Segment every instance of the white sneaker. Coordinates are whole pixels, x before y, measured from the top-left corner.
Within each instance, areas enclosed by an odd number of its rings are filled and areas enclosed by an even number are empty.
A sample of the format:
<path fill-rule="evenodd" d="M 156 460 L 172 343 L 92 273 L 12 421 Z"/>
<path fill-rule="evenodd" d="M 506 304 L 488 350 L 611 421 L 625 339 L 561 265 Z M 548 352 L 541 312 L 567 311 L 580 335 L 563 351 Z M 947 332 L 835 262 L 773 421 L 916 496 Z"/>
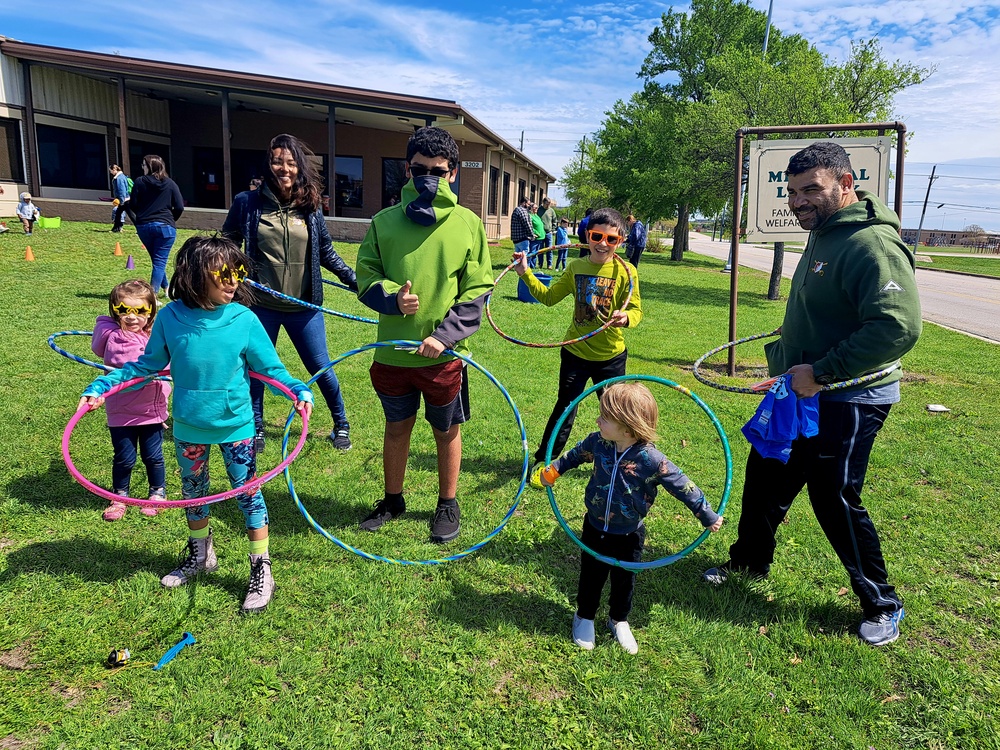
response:
<path fill-rule="evenodd" d="M 615 638 L 622 648 L 630 654 L 637 654 L 638 650 L 638 646 L 627 621 L 620 621 L 616 623 L 609 619 L 607 625 Z"/>
<path fill-rule="evenodd" d="M 595 637 L 594 620 L 590 619 L 583 619 L 574 613 L 572 628 L 572 638 L 574 643 L 585 650 L 593 650 L 595 646 Z"/>

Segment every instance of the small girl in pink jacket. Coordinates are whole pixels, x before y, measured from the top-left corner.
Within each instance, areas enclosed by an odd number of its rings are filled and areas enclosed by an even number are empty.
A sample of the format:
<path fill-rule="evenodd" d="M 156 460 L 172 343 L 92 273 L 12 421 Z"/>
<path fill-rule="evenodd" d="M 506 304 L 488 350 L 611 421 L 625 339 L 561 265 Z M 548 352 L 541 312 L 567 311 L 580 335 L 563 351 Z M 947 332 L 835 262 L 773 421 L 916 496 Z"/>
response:
<path fill-rule="evenodd" d="M 138 448 L 145 466 L 149 483 L 149 499 L 165 499 L 165 472 L 162 445 L 170 387 L 165 381 L 153 381 L 140 389 L 121 392 L 109 398 L 106 403 L 107 420 L 114 450 L 112 474 L 114 493 L 129 497 L 131 474 L 136 461 Z M 101 315 L 96 319 L 91 348 L 109 367 L 118 368 L 128 362 L 136 360 L 143 354 L 156 313 L 156 297 L 152 288 L 145 280 L 136 279 L 118 283 L 109 296 L 110 317 Z M 127 507 L 123 502 L 112 501 L 103 514 L 104 521 L 118 521 L 124 516 Z M 156 516 L 157 509 L 144 507 L 140 511 L 147 516 Z"/>

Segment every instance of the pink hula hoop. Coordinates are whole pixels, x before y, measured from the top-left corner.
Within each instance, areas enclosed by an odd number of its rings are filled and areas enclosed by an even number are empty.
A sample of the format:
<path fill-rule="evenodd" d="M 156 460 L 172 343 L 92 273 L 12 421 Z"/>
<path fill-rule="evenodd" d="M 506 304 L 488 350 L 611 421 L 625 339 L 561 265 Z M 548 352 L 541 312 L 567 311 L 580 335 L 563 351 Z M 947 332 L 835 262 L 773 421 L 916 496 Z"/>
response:
<path fill-rule="evenodd" d="M 308 416 L 300 414 L 303 421 L 302 430 L 297 443 L 289 455 L 273 469 L 239 487 L 220 493 L 203 497 L 178 500 L 153 500 L 120 496 L 95 484 L 83 476 L 72 461 L 69 448 L 70 438 L 77 424 L 85 413 L 96 410 L 85 406 L 78 409 L 70 419 L 62 435 L 62 449 L 63 459 L 72 478 L 92 493 L 108 500 L 141 507 L 168 508 L 197 506 L 215 503 L 243 494 L 253 494 L 264 484 L 283 472 L 297 456 L 303 447 L 308 434 Z M 294 401 L 296 396 L 289 388 L 273 379 L 255 372 L 250 372 L 250 376 L 282 392 L 285 396 Z M 103 395 L 106 397 L 150 379 L 146 378 L 133 378 L 112 388 Z"/>

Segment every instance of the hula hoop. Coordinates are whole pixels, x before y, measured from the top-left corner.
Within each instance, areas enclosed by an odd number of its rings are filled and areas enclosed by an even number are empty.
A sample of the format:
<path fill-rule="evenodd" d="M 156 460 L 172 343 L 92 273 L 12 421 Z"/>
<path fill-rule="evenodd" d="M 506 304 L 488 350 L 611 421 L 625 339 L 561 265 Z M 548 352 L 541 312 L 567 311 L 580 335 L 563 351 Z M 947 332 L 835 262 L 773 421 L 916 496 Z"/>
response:
<path fill-rule="evenodd" d="M 62 438 L 62 451 L 64 461 L 73 479 L 94 494 L 108 500 L 141 507 L 168 508 L 185 507 L 215 503 L 242 494 L 253 494 L 264 484 L 286 469 L 302 449 L 308 434 L 308 417 L 302 415 L 302 430 L 297 444 L 289 455 L 282 462 L 265 474 L 250 481 L 239 487 L 220 493 L 203 497 L 178 500 L 153 500 L 120 496 L 98 486 L 83 476 L 71 459 L 69 448 L 69 442 L 76 425 L 87 412 L 96 410 L 84 405 L 75 412 L 64 431 Z M 279 390 L 294 401 L 295 395 L 286 386 L 268 377 L 251 371 L 250 376 Z M 154 379 L 153 378 L 134 378 L 115 386 L 104 394 L 105 398 L 127 388 Z M 294 407 L 288 421 L 290 427 L 291 419 L 295 412 Z M 286 436 L 290 430 L 286 427 Z"/>
<path fill-rule="evenodd" d="M 54 343 L 57 337 L 72 335 L 89 336 L 93 335 L 93 331 L 80 331 L 73 330 L 69 331 L 63 331 L 51 334 L 47 340 L 48 345 L 57 353 L 73 361 L 99 369 L 105 372 L 112 372 L 115 368 L 106 365 L 101 362 L 91 361 L 62 349 Z M 171 382 L 171 377 L 158 375 L 153 379 Z"/>
<path fill-rule="evenodd" d="M 284 294 L 261 284 L 248 278 L 243 282 L 251 287 L 268 293 L 280 299 L 292 302 L 301 306 L 341 318 L 372 324 L 378 324 L 377 320 L 336 311 Z"/>
<path fill-rule="evenodd" d="M 482 540 L 460 552 L 439 558 L 419 560 L 397 559 L 370 553 L 346 543 L 321 526 L 309 513 L 296 492 L 289 470 L 284 469 L 290 495 L 305 519 L 314 530 L 344 550 L 368 560 L 406 566 L 423 565 L 438 565 L 463 558 L 480 549 L 500 533 L 516 511 L 527 482 L 530 452 L 525 429 L 520 413 L 506 389 L 490 372 L 470 358 L 448 349 L 446 353 L 459 359 L 481 372 L 498 388 L 513 412 L 521 437 L 523 452 L 521 478 L 512 504 L 498 525 Z M 372 349 L 392 347 L 415 349 L 422 342 L 405 340 L 388 340 L 373 343 L 345 352 L 332 360 L 312 377 L 311 384 L 327 370 L 350 356 Z M 282 442 L 283 456 L 287 447 L 292 415 L 290 414 L 286 424 Z"/>
<path fill-rule="evenodd" d="M 693 375 L 699 382 L 716 389 L 736 393 L 759 395 L 766 393 L 766 389 L 748 387 L 732 386 L 714 382 L 703 376 L 699 370 L 700 366 L 707 358 L 732 347 L 751 341 L 780 335 L 780 328 L 773 331 L 757 334 L 726 343 L 709 351 L 696 360 L 693 366 Z M 821 387 L 821 391 L 832 391 L 864 384 L 878 380 L 902 366 L 898 359 L 895 363 L 881 370 L 847 380 L 837 381 Z"/>
<path fill-rule="evenodd" d="M 633 381 L 643 381 L 661 384 L 688 396 L 708 415 L 721 441 L 725 460 L 726 474 L 722 497 L 716 512 L 722 516 L 727 506 L 731 490 L 733 471 L 730 447 L 725 431 L 715 414 L 699 397 L 688 389 L 672 381 L 655 376 L 643 375 L 624 375 L 611 378 L 592 386 L 571 402 L 555 424 L 546 451 L 545 466 L 552 463 L 552 449 L 559 431 L 568 416 L 584 398 L 597 390 L 618 382 Z M 692 542 L 678 552 L 651 561 L 639 562 L 624 561 L 600 554 L 584 544 L 568 524 L 559 510 L 552 486 L 546 487 L 550 503 L 559 524 L 571 539 L 585 552 L 604 563 L 633 571 L 654 569 L 674 563 L 686 556 L 707 539 L 711 532 L 706 529 Z"/>
<path fill-rule="evenodd" d="M 574 339 L 553 343 L 541 343 L 527 342 L 510 336 L 501 330 L 492 317 L 491 300 L 496 287 L 506 274 L 514 268 L 517 263 L 511 262 L 500 274 L 495 281 L 493 289 L 486 295 L 485 308 L 487 319 L 497 334 L 509 342 L 531 348 L 555 348 L 581 342 L 606 330 L 611 326 L 613 318 L 611 316 L 601 327 Z M 635 282 L 633 276 L 626 263 L 614 252 L 612 256 L 616 262 L 621 264 L 629 281 L 629 289 L 621 308 L 615 312 L 623 312 L 630 302 L 634 291 Z M 541 251 L 530 253 L 526 257 L 538 255 Z"/>

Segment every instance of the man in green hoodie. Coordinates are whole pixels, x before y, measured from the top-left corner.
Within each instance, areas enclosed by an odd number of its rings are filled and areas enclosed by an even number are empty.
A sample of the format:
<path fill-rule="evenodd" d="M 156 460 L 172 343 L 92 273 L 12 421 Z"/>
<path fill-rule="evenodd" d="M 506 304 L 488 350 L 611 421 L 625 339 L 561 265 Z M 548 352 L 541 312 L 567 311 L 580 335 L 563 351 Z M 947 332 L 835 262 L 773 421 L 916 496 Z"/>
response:
<path fill-rule="evenodd" d="M 819 393 L 824 385 L 887 369 L 916 344 L 921 330 L 920 306 L 914 274 L 914 257 L 899 237 L 899 219 L 873 194 L 856 190 L 849 157 L 840 145 L 816 142 L 791 157 L 787 171 L 788 204 L 803 228 L 810 230 L 808 242 L 794 274 L 779 339 L 765 348 L 770 374 L 790 373 L 793 392 L 803 398 Z M 765 458 L 753 447 L 747 462 L 738 537 L 730 549 L 730 561 L 703 574 L 707 582 L 720 585 L 734 571 L 758 578 L 768 575 L 776 547 L 775 532 L 800 490 L 805 486 L 818 521 L 847 571 L 864 610 L 858 636 L 876 647 L 897 640 L 904 608 L 888 578 L 877 531 L 860 499 L 872 444 L 892 405 L 900 400 L 899 368 L 880 379 L 865 385 L 820 393 L 819 435 L 795 440 L 787 463 Z"/>
<path fill-rule="evenodd" d="M 373 532 L 405 511 L 403 489 L 411 435 L 422 394 L 425 402 L 425 415 L 433 430 L 438 458 L 439 500 L 431 525 L 431 540 L 442 544 L 460 533 L 460 513 L 456 497 L 462 450 L 460 424 L 468 420 L 468 390 L 463 360 L 442 354 L 447 349 L 466 354 L 465 340 L 479 329 L 486 294 L 493 288 L 492 266 L 484 226 L 474 212 L 460 205 L 450 186 L 456 181 L 459 158 L 458 147 L 450 133 L 434 126 L 417 129 L 407 144 L 407 182 L 402 189 L 401 202 L 376 214 L 358 251 L 357 272 L 360 301 L 379 313 L 378 340 L 403 339 L 421 341 L 415 351 L 376 348 L 370 376 L 386 416 L 383 456 L 385 496 L 359 526 Z"/>

